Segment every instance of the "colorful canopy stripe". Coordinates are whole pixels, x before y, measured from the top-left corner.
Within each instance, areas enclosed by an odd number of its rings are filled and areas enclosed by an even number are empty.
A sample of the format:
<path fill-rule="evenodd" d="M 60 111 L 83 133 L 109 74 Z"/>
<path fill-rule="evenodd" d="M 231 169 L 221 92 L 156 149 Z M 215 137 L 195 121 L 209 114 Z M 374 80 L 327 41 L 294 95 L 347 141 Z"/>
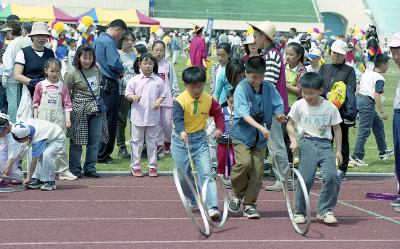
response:
<path fill-rule="evenodd" d="M 76 17 L 79 19 L 85 16 L 91 16 L 95 23 L 102 25 L 107 25 L 113 20 L 118 18 L 124 20 L 128 26 L 143 25 L 160 25 L 159 21 L 146 16 L 139 11 L 135 9 L 119 10 L 113 10 L 97 8 L 93 8 L 88 11 Z"/>
<path fill-rule="evenodd" d="M 78 22 L 78 19 L 74 17 L 68 15 L 61 10 L 51 5 L 41 6 L 32 6 L 12 4 L 9 4 L 0 10 L 0 20 L 6 20 L 9 15 L 14 14 L 20 17 L 21 21 L 40 21 L 47 22 L 56 20 L 66 22 Z"/>

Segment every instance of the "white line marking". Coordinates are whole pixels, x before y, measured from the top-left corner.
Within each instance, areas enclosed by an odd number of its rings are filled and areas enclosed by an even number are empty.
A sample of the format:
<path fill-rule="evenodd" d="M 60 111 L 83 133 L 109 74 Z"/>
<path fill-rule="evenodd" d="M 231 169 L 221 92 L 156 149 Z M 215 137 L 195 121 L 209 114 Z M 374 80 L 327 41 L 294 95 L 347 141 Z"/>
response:
<path fill-rule="evenodd" d="M 372 211 L 367 209 L 362 208 L 340 200 L 339 200 L 336 202 L 345 206 L 350 207 L 357 210 L 361 211 L 376 217 L 389 221 L 398 225 L 400 225 L 400 221 L 398 220 L 396 220 L 391 217 L 386 216 Z M 311 192 L 309 193 L 315 196 L 319 196 L 318 194 Z"/>
<path fill-rule="evenodd" d="M 41 222 L 50 221 L 54 222 L 77 221 L 106 221 L 111 220 L 116 221 L 114 220 L 125 221 L 135 220 L 146 221 L 170 221 L 175 220 L 179 221 L 186 220 L 190 220 L 190 218 L 184 217 L 141 217 L 143 218 L 135 217 L 91 217 L 78 217 L 74 218 L 6 218 L 0 219 L 0 222 L 11 222 L 30 221 Z M 339 218 L 344 220 L 365 219 L 386 219 L 382 217 L 366 216 L 339 217 Z M 289 222 L 289 217 L 263 217 L 260 219 L 267 220 L 288 220 Z M 247 218 L 243 217 L 230 217 L 229 220 L 247 220 Z"/>
<path fill-rule="evenodd" d="M 87 245 L 106 244 L 186 244 L 203 243 L 207 244 L 216 243 L 220 244 L 223 243 L 230 243 L 228 244 L 237 243 L 297 243 L 301 242 L 310 243 L 332 242 L 337 243 L 356 243 L 365 242 L 369 243 L 384 242 L 391 243 L 396 242 L 400 242 L 400 240 L 396 239 L 341 239 L 337 240 L 329 239 L 309 239 L 279 240 L 269 239 L 267 240 L 193 240 L 171 241 L 166 240 L 152 241 L 145 240 L 141 241 L 82 241 L 71 241 L 49 242 L 6 242 L 0 243 L 0 246 L 11 246 L 34 245 L 72 245 L 77 244 L 82 245 L 89 244 Z"/>

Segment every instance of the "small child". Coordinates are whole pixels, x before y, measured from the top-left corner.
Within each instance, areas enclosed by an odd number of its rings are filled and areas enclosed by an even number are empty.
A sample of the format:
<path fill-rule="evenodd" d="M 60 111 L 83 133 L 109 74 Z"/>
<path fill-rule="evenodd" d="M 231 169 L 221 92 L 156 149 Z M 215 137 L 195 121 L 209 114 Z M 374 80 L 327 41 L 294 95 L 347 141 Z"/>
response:
<path fill-rule="evenodd" d="M 44 65 L 44 71 L 46 76 L 46 80 L 40 82 L 36 85 L 32 101 L 32 103 L 34 110 L 34 117 L 39 119 L 48 121 L 58 125 L 63 129 L 71 127 L 70 114 L 72 106 L 68 88 L 60 79 L 61 75 L 61 62 L 55 58 L 51 58 L 46 61 Z M 74 180 L 78 178 L 70 172 L 69 169 L 68 157 L 65 149 L 64 152 L 60 154 L 58 159 L 59 179 L 62 180 Z"/>
<path fill-rule="evenodd" d="M 146 143 L 149 171 L 149 176 L 157 177 L 157 145 L 160 126 L 160 107 L 166 96 L 165 84 L 161 78 L 157 76 L 158 70 L 157 60 L 151 54 L 146 53 L 136 59 L 134 65 L 135 73 L 138 74 L 128 81 L 125 93 L 126 98 L 131 102 L 131 108 L 132 138 L 131 136 L 132 166 L 131 171 L 133 176 L 142 177 L 143 175 L 140 163 L 144 140 Z"/>
<path fill-rule="evenodd" d="M 314 72 L 318 73 L 320 67 L 321 51 L 317 48 L 311 48 L 306 57 L 310 64 L 305 67 L 307 72 Z"/>
<path fill-rule="evenodd" d="M 257 198 L 262 182 L 264 160 L 267 144 L 270 134 L 269 130 L 271 126 L 273 116 L 274 114 L 280 123 L 287 119 L 284 113 L 282 98 L 273 85 L 268 82 L 264 81 L 264 77 L 266 66 L 265 60 L 259 56 L 255 56 L 248 59 L 246 63 L 246 79 L 242 80 L 236 87 L 234 95 L 234 106 L 233 123 L 231 133 L 236 163 L 231 170 L 231 180 L 233 189 L 233 193 L 229 205 L 229 210 L 233 213 L 238 213 L 242 202 L 244 203 L 244 216 L 250 219 L 259 219 L 260 215 L 256 209 L 256 204 Z"/>
<path fill-rule="evenodd" d="M 19 162 L 13 160 L 18 156 L 19 151 L 21 150 L 21 146 L 12 138 L 11 131 L 11 125 L 9 121 L 9 116 L 3 113 L 0 113 L 0 172 L 4 172 L 5 175 L 18 179 L 23 180 L 23 174 L 19 166 Z M 6 167 L 13 162 L 13 163 L 6 171 Z"/>
<path fill-rule="evenodd" d="M 33 189 L 39 189 L 47 191 L 56 190 L 54 167 L 55 166 L 56 158 L 58 158 L 60 153 L 64 153 L 64 146 L 66 138 L 64 132 L 59 125 L 43 120 L 33 119 L 29 119 L 25 122 L 20 122 L 13 125 L 12 130 L 12 135 L 15 140 L 20 143 L 25 143 L 32 146 L 32 160 L 29 169 L 27 173 L 27 177 L 24 181 L 28 188 Z M 37 165 L 39 165 L 37 170 L 35 171 Z"/>
<path fill-rule="evenodd" d="M 357 104 L 359 111 L 359 127 L 353 154 L 350 159 L 349 165 L 358 166 L 369 166 L 363 160 L 365 153 L 364 146 L 371 132 L 371 127 L 374 134 L 379 152 L 379 158 L 384 161 L 388 159 L 388 157 L 394 155 L 394 150 L 392 149 L 388 150 L 385 138 L 384 124 L 383 121 L 388 119 L 388 115 L 383 108 L 382 101 L 384 90 L 385 79 L 382 75 L 388 70 L 389 58 L 386 54 L 379 54 L 375 56 L 374 66 L 374 70 L 367 70 L 361 77 L 359 92 L 357 98 Z"/>
<path fill-rule="evenodd" d="M 164 86 L 166 90 L 166 97 L 161 106 L 161 127 L 159 135 L 158 147 L 160 151 L 164 146 L 164 155 L 170 155 L 170 149 L 172 129 L 172 117 L 173 101 L 179 94 L 178 80 L 172 63 L 165 59 L 165 54 L 166 46 L 164 42 L 160 40 L 155 40 L 152 46 L 152 55 L 156 58 L 158 65 L 158 76 L 164 80 Z"/>
<path fill-rule="evenodd" d="M 214 117 L 215 123 L 217 128 L 214 134 L 214 138 L 220 138 L 224 130 L 224 121 L 221 108 L 217 101 L 210 95 L 203 91 L 206 79 L 206 74 L 205 70 L 197 66 L 193 66 L 183 70 L 182 77 L 186 90 L 179 95 L 174 102 L 173 113 L 173 117 L 174 129 L 172 135 L 172 144 L 171 151 L 175 166 L 182 169 L 193 182 L 194 180 L 191 171 L 187 146 L 189 146 L 190 151 L 196 166 L 199 182 L 199 189 L 202 189 L 202 185 L 205 179 L 211 175 L 211 163 L 209 150 L 207 140 L 207 135 L 205 129 L 209 116 Z M 208 209 L 208 213 L 212 220 L 218 220 L 221 215 L 218 209 L 218 202 L 216 185 L 214 181 L 210 180 L 208 187 L 206 205 Z M 189 198 L 189 204 L 193 209 L 197 205 L 193 196 L 187 193 L 184 194 Z"/>
<path fill-rule="evenodd" d="M 230 136 L 230 132 L 232 124 L 233 118 L 233 107 L 234 89 L 231 89 L 227 95 L 227 101 L 223 105 L 222 112 L 224 116 L 225 124 L 225 132 L 221 135 L 223 136 L 216 141 L 218 142 L 217 149 L 217 162 L 218 160 L 217 172 L 222 178 L 226 187 L 232 187 L 230 179 L 230 174 L 231 168 L 235 163 L 233 147 L 232 140 Z"/>
<path fill-rule="evenodd" d="M 341 146 L 342 139 L 340 124 L 342 121 L 337 107 L 320 96 L 323 92 L 323 79 L 316 73 L 311 72 L 305 74 L 301 80 L 302 94 L 303 98 L 294 103 L 288 115 L 289 119 L 287 126 L 287 130 L 291 141 L 290 147 L 293 153 L 299 150 L 300 157 L 299 170 L 305 182 L 308 193 L 314 183 L 317 167 L 321 167 L 323 181 L 323 185 L 318 204 L 317 211 L 317 219 L 321 219 L 328 224 L 336 223 L 337 221 L 332 212 L 336 204 L 340 186 L 340 181 L 337 175 L 336 169 L 336 165 L 340 165 L 342 161 Z M 297 209 L 295 217 L 295 222 L 299 224 L 305 223 L 305 205 L 301 188 L 297 187 L 296 198 L 296 205 Z M 332 128 L 336 144 L 336 157 L 333 151 L 332 142 Z M 297 127 L 297 137 L 295 130 Z"/>

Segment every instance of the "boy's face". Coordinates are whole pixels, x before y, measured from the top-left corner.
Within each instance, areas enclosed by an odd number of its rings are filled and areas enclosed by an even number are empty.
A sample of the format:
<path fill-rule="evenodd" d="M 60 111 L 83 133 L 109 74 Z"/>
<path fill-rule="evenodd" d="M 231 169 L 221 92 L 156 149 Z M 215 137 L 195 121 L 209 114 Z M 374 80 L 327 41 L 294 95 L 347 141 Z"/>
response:
<path fill-rule="evenodd" d="M 199 98 L 203 91 L 204 90 L 205 82 L 197 82 L 195 83 L 185 84 L 185 87 L 186 89 L 192 97 L 197 98 Z"/>
<path fill-rule="evenodd" d="M 323 88 L 319 89 L 307 88 L 302 88 L 302 95 L 303 97 L 309 105 L 313 106 L 317 106 L 319 104 L 320 94 L 321 96 L 323 92 Z"/>
<path fill-rule="evenodd" d="M 394 49 L 393 47 L 389 50 L 391 50 L 393 60 L 394 60 L 396 64 L 400 67 L 400 47 L 395 47 Z"/>
<path fill-rule="evenodd" d="M 263 83 L 264 79 L 264 74 L 248 73 L 246 73 L 246 76 L 249 83 L 251 85 L 254 87 L 258 87 L 259 86 Z"/>

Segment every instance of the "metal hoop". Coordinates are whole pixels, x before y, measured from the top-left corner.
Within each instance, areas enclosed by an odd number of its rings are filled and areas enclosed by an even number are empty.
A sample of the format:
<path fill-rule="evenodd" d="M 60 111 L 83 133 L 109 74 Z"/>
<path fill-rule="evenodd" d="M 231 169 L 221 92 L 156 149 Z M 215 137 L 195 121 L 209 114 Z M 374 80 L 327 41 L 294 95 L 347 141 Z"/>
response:
<path fill-rule="evenodd" d="M 201 197 L 202 195 L 202 200 L 205 201 L 207 200 L 207 195 L 208 185 L 211 179 L 213 179 L 216 183 L 216 185 L 219 185 L 219 188 L 222 189 L 223 195 L 223 212 L 222 217 L 220 222 L 213 222 L 206 211 L 207 217 L 207 218 L 212 227 L 216 228 L 220 228 L 224 226 L 225 222 L 227 221 L 228 213 L 228 193 L 223 182 L 222 178 L 216 174 L 210 175 L 212 176 L 207 177 L 203 184 L 202 188 Z"/>
<path fill-rule="evenodd" d="M 285 176 L 285 181 L 283 184 L 283 188 L 286 202 L 289 216 L 292 224 L 296 232 L 301 235 L 305 235 L 308 231 L 311 223 L 311 210 L 309 197 L 308 193 L 303 177 L 297 169 L 290 167 L 287 172 Z M 300 187 L 303 193 L 303 196 L 306 208 L 305 211 L 305 218 L 306 222 L 302 229 L 294 220 L 293 206 L 290 199 L 289 194 L 289 189 L 288 184 L 292 184 L 293 190 L 293 198 L 295 201 L 296 194 L 294 180 L 296 177 L 298 182 L 297 187 Z M 292 180 L 290 180 L 290 176 L 292 176 Z"/>
<path fill-rule="evenodd" d="M 184 173 L 182 169 L 175 167 L 173 171 L 174 181 L 180 198 L 184 208 L 186 212 L 190 218 L 195 228 L 202 234 L 207 237 L 211 235 L 212 231 L 208 219 L 208 215 L 205 209 L 205 206 L 200 196 L 198 195 L 196 190 L 188 176 Z M 202 221 L 202 225 L 198 222 L 192 211 L 192 210 L 189 206 L 187 199 L 183 191 L 181 183 L 179 178 L 183 178 L 191 193 L 194 197 L 200 211 Z"/>
<path fill-rule="evenodd" d="M 23 191 L 27 189 L 25 184 L 22 183 L 21 179 L 16 178 L 8 176 L 2 175 L 1 174 L 0 179 L 2 181 L 0 184 L 0 192 L 6 192 L 4 193 L 11 192 L 18 192 Z M 19 183 L 17 184 L 9 184 L 4 181 L 15 181 Z"/>

